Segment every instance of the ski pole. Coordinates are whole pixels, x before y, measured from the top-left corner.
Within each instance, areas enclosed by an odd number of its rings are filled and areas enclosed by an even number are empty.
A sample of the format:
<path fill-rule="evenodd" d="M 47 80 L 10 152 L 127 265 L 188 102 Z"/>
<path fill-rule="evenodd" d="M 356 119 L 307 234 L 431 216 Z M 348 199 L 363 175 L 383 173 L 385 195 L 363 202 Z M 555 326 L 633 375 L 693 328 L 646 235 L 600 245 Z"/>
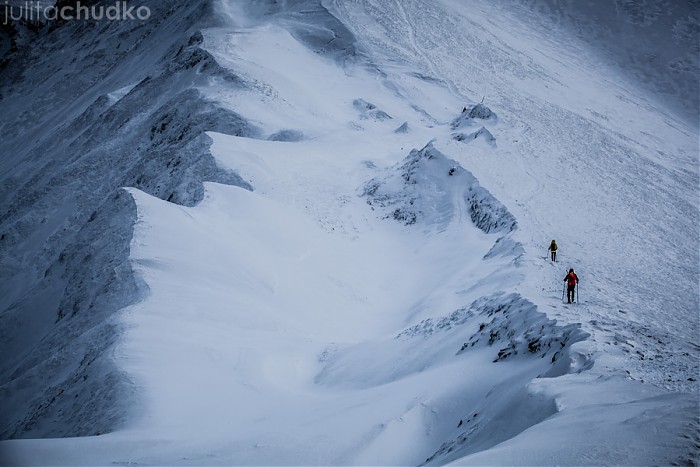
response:
<path fill-rule="evenodd" d="M 578 281 L 576 284 L 576 303 L 579 303 L 579 290 Z"/>

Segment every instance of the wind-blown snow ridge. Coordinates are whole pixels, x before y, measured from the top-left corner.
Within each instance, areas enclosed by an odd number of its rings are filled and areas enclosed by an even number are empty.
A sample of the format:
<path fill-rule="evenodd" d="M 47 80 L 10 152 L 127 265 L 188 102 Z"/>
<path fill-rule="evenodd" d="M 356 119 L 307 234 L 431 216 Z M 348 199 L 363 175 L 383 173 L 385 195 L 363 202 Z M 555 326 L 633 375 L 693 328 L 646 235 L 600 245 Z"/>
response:
<path fill-rule="evenodd" d="M 31 32 L 22 28 L 12 41 L 21 47 L 0 64 L 0 127 L 8 136 L 0 163 L 0 354 L 10 356 L 0 364 L 0 437 L 0 448 L 7 464 L 327 465 L 508 464 L 692 464 L 698 456 L 697 335 L 698 223 L 697 129 L 598 61 L 594 52 L 523 3 L 511 9 L 485 1 L 278 1 L 208 0 L 176 2 L 152 1 L 153 19 L 142 23 L 66 23 Z M 561 304 L 563 268 L 575 267 L 581 278 L 580 304 Z M 552 236 L 560 243 L 559 262 L 550 262 L 544 254 Z M 675 37 L 688 35 L 693 19 L 678 24 Z"/>
<path fill-rule="evenodd" d="M 8 135 L 7 156 L 1 161 L 7 172 L 0 189 L 3 255 L 0 259 L 3 293 L 1 334 L 8 357 L 0 369 L 2 399 L 0 433 L 1 437 L 90 435 L 109 431 L 125 420 L 123 405 L 132 392 L 128 378 L 112 364 L 109 352 L 123 330 L 115 321 L 114 312 L 144 297 L 143 285 L 133 275 L 128 257 L 132 226 L 136 218 L 134 202 L 120 190 L 124 186 L 134 186 L 174 203 L 193 205 L 203 197 L 202 180 L 250 187 L 235 174 L 217 167 L 208 151 L 210 141 L 203 131 L 212 130 L 238 135 L 257 136 L 257 129 L 242 117 L 207 100 L 197 87 L 220 81 L 236 87 L 241 85 L 234 74 L 223 68 L 201 47 L 202 33 L 178 36 L 153 23 L 125 58 L 102 44 L 99 53 L 116 55 L 117 59 L 93 63 L 89 55 L 82 58 L 81 65 L 57 81 L 48 81 L 37 90 L 35 84 L 18 79 L 14 81 L 15 93 L 3 102 L 3 116 L 24 109 L 15 99 L 33 90 L 43 99 L 56 98 L 54 106 L 67 116 L 54 125 L 48 123 L 55 109 L 27 108 L 13 120 L 3 120 L 3 130 Z M 72 22 L 35 41 L 37 51 L 84 29 L 83 23 Z M 190 28 L 198 5 L 181 6 L 169 11 L 153 10 L 175 23 L 180 21 Z M 41 77 L 44 62 L 62 61 L 56 54 L 25 58 L 24 73 Z M 110 76 L 82 95 L 81 79 L 90 74 Z M 128 62 L 149 54 L 154 60 L 134 75 Z M 104 37 L 122 37 L 119 25 L 111 24 Z M 37 143 L 24 146 L 22 135 L 34 131 Z M 88 33 L 76 47 L 92 47 Z M 37 318 L 24 322 L 23 316 L 41 309 Z M 12 75 L 17 69 L 5 68 L 4 75 Z M 114 81 L 119 82 L 119 92 L 113 92 Z M 76 381 L 88 381 L 79 390 Z M 27 258 L 32 258 L 32 267 L 26 265 Z M 49 421 L 58 417 L 63 423 Z M 111 384 L 104 384 L 106 374 Z"/>
<path fill-rule="evenodd" d="M 363 192 L 369 205 L 389 213 L 383 217 L 392 217 L 396 220 L 408 225 L 418 222 L 437 225 L 438 231 L 444 230 L 453 219 L 455 213 L 462 214 L 461 206 L 464 201 L 473 224 L 486 233 L 509 232 L 516 228 L 517 222 L 504 206 L 479 184 L 475 177 L 455 161 L 449 159 L 430 143 L 420 150 L 414 150 L 400 163 L 388 170 L 388 174 L 374 179 L 368 183 Z"/>
<path fill-rule="evenodd" d="M 514 356 L 528 353 L 537 355 L 543 358 L 551 353 L 551 363 L 555 364 L 561 357 L 567 345 L 586 339 L 590 335 L 580 330 L 580 325 L 556 326 L 556 321 L 548 319 L 546 315 L 538 311 L 535 305 L 516 294 L 505 296 L 501 294 L 493 297 L 485 297 L 478 300 L 470 306 L 470 310 L 479 310 L 478 315 L 487 320 L 479 324 L 479 331 L 471 336 L 468 341 L 464 343 L 459 353 L 466 351 L 485 341 L 488 346 L 508 344 L 499 349 L 494 362 L 501 361 Z"/>
<path fill-rule="evenodd" d="M 543 358 L 551 354 L 551 363 L 555 364 L 563 355 L 569 345 L 587 338 L 589 334 L 580 330 L 580 325 L 556 326 L 556 320 L 549 320 L 546 315 L 538 311 L 535 305 L 517 294 L 506 295 L 502 292 L 492 296 L 479 298 L 470 305 L 462 307 L 448 315 L 438 319 L 428 318 L 398 334 L 396 339 L 405 339 L 431 336 L 439 332 L 447 332 L 470 321 L 479 320 L 478 328 L 459 349 L 457 355 L 467 352 L 478 345 L 495 346 L 499 347 L 494 363 L 518 355 L 522 356 L 530 354 Z M 466 328 L 474 328 L 473 323 Z"/>

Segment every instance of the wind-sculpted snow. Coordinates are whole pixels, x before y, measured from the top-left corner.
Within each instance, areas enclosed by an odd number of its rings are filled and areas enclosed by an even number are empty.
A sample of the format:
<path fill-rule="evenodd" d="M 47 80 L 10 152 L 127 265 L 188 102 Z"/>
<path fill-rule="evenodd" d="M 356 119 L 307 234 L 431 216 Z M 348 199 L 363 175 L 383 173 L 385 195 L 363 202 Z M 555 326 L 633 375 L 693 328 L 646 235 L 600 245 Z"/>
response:
<path fill-rule="evenodd" d="M 203 36 L 199 33 L 183 35 L 155 59 L 147 76 L 115 93 L 108 83 L 122 79 L 119 56 L 106 60 L 115 67 L 101 70 L 101 80 L 91 83 L 85 95 L 100 94 L 81 110 L 80 101 L 65 102 L 63 112 L 74 117 L 37 131 L 42 137 L 23 147 L 9 143 L 8 159 L 20 161 L 2 180 L 0 194 L 4 209 L 0 212 L 2 253 L 0 263 L 3 292 L 1 322 L 3 355 L 7 355 L 0 369 L 0 393 L 2 397 L 0 436 L 4 438 L 35 436 L 77 436 L 107 432 L 124 419 L 129 384 L 120 371 L 112 367 L 108 353 L 119 331 L 112 318 L 115 312 L 143 297 L 143 289 L 133 276 L 128 258 L 132 227 L 136 218 L 134 203 L 121 193 L 122 186 L 133 186 L 162 199 L 184 205 L 193 205 L 203 198 L 203 180 L 252 188 L 238 176 L 217 166 L 209 152 L 210 139 L 203 132 L 212 131 L 244 136 L 258 136 L 258 130 L 241 116 L 206 100 L 195 87 L 217 82 L 238 88 L 241 84 L 233 73 L 220 67 L 209 53 L 200 48 Z M 10 134 L 19 132 L 34 112 L 30 105 L 24 110 L 15 100 L 0 102 L 8 112 L 20 112 L 16 121 L 4 120 L 4 130 Z M 68 29 L 82 29 L 82 23 L 74 22 L 35 41 L 37 51 Z M 25 60 L 26 73 L 42 77 L 44 56 Z M 188 7 L 170 10 L 171 20 L 191 24 Z M 27 92 L 25 81 L 18 79 L 12 84 L 15 95 Z M 90 38 L 105 31 L 81 32 L 81 39 L 89 49 Z M 46 94 L 65 92 L 60 79 Z M 97 71 L 87 62 L 84 70 L 75 72 L 77 77 Z M 149 23 L 151 36 L 159 38 L 158 23 Z M 108 374 L 108 384 L 99 381 Z"/>
<path fill-rule="evenodd" d="M 210 16 L 215 8 L 209 1 L 150 4 L 153 18 L 133 31 L 130 22 L 109 22 L 91 29 L 82 22 L 70 22 L 36 39 L 29 54 L 5 57 L 3 98 L 3 123 L 3 131 L 10 136 L 36 124 L 37 142 L 25 146 L 23 139 L 7 142 L 8 154 L 0 163 L 11 168 L 0 186 L 3 255 L 0 264 L 3 285 L 2 316 L 3 354 L 14 356 L 3 361 L 0 391 L 8 402 L 2 406 L 0 437 L 88 435 L 107 431 L 123 419 L 125 410 L 116 404 L 126 402 L 129 384 L 120 373 L 109 369 L 107 350 L 115 343 L 116 327 L 108 324 L 115 312 L 144 296 L 132 274 L 127 255 L 135 215 L 133 202 L 123 203 L 120 187 L 131 186 L 170 202 L 192 207 L 204 197 L 203 180 L 253 188 L 236 174 L 217 166 L 209 153 L 210 138 L 203 134 L 208 130 L 237 136 L 260 137 L 262 132 L 242 116 L 206 98 L 200 89 L 217 86 L 240 90 L 246 85 L 231 69 L 222 67 L 203 46 L 203 35 L 192 27 L 218 21 Z M 317 52 L 344 62 L 355 56 L 352 35 L 318 2 L 300 2 L 293 8 L 278 9 L 271 1 L 263 18 L 286 22 L 296 37 Z M 86 371 L 85 361 L 91 362 L 91 374 L 109 371 L 111 396 L 105 396 L 96 378 L 79 389 L 72 388 Z M 63 66 L 55 44 L 87 50 L 75 70 Z M 300 141 L 305 137 L 299 130 L 281 130 L 269 138 L 278 141 Z M 74 406 L 70 417 L 51 425 L 50 419 Z M 48 81 L 48 69 L 54 67 L 62 72 Z M 101 339 L 89 340 L 94 329 L 103 332 Z M 31 106 L 19 101 L 25 95 L 33 95 Z M 65 352 L 54 353 L 63 342 L 69 342 Z M 42 322 L 42 334 L 35 330 L 35 321 Z M 83 358 L 87 350 L 97 358 Z M 80 391 L 78 406 L 73 391 Z M 78 45 L 67 37 L 79 37 Z M 35 319 L 22 319 L 30 313 Z"/>
<path fill-rule="evenodd" d="M 243 2 L 243 9 L 246 25 L 274 22 L 282 24 L 296 39 L 316 53 L 332 59 L 340 64 L 352 63 L 359 53 L 356 46 L 356 39 L 346 26 L 329 11 L 322 0 L 305 0 L 290 2 L 281 2 L 274 0 L 256 0 L 248 2 Z M 226 13 L 236 22 L 241 21 L 242 16 L 236 9 Z"/>
<path fill-rule="evenodd" d="M 495 364 L 516 359 L 538 358 L 540 362 L 533 370 L 532 377 L 544 375 L 551 376 L 564 374 L 570 370 L 569 347 L 585 339 L 590 335 L 581 330 L 579 325 L 561 326 L 537 309 L 535 305 L 517 294 L 498 293 L 490 296 L 483 297 L 440 318 L 429 318 L 398 333 L 392 341 L 369 342 L 343 349 L 336 348 L 323 353 L 321 360 L 325 368 L 316 376 L 316 382 L 321 385 L 363 388 L 385 384 L 464 358 L 486 360 Z M 577 362 L 576 371 L 588 369 L 593 364 Z"/>
<path fill-rule="evenodd" d="M 469 107 L 471 108 L 464 108 L 462 113 L 457 117 L 454 118 L 450 124 L 453 130 L 457 130 L 467 126 L 472 126 L 476 124 L 483 124 L 484 121 L 488 121 L 493 122 L 497 121 L 497 116 L 491 109 L 482 103 Z"/>
<path fill-rule="evenodd" d="M 500 387 L 489 394 L 491 399 L 504 398 L 508 401 L 494 411 L 494 405 L 485 404 L 469 412 L 464 412 L 463 417 L 460 421 L 460 434 L 453 440 L 443 443 L 438 450 L 419 465 L 445 465 L 458 460 L 472 453 L 486 450 L 514 437 L 557 413 L 557 407 L 555 401 L 547 397 L 531 394 L 523 387 Z"/>
<path fill-rule="evenodd" d="M 513 258 L 513 261 L 519 262 L 525 254 L 525 250 L 522 244 L 511 237 L 506 235 L 498 238 L 492 247 L 484 257 L 485 259 L 499 257 L 506 257 Z"/>
<path fill-rule="evenodd" d="M 462 132 L 453 134 L 453 139 L 461 142 L 468 143 L 478 138 L 481 138 L 488 143 L 492 145 L 495 145 L 496 138 L 484 127 L 482 127 L 478 130 L 470 133 L 466 133 Z"/>
<path fill-rule="evenodd" d="M 394 130 L 394 133 L 401 134 L 410 132 L 409 131 L 409 127 L 408 122 L 403 122 L 399 127 Z"/>
<path fill-rule="evenodd" d="M 467 307 L 463 307 L 438 320 L 428 319 L 398 334 L 397 339 L 403 339 L 432 336 L 439 332 L 445 332 L 469 322 L 479 322 L 478 328 L 462 345 L 455 354 L 459 355 L 484 345 L 499 348 L 493 362 L 497 362 L 517 356 L 536 355 L 542 358 L 551 357 L 549 361 L 554 365 L 564 354 L 564 349 L 569 345 L 587 338 L 588 334 L 580 330 L 580 325 L 558 326 L 555 320 L 550 319 L 537 309 L 536 305 L 516 294 L 506 295 L 502 293 L 496 295 L 480 298 Z"/>
<path fill-rule="evenodd" d="M 271 141 L 299 142 L 305 139 L 305 135 L 300 130 L 281 130 L 269 136 L 267 139 Z"/>
<path fill-rule="evenodd" d="M 537 309 L 535 305 L 517 294 L 501 294 L 480 298 L 470 305 L 468 309 L 459 310 L 435 325 L 424 323 L 411 329 L 411 336 L 435 332 L 434 329 L 446 330 L 466 319 L 479 322 L 478 328 L 458 352 L 456 356 L 465 356 L 482 348 L 495 349 L 490 354 L 494 363 L 520 358 L 538 357 L 550 367 L 538 376 L 554 377 L 575 371 L 580 372 L 591 368 L 593 360 L 579 354 L 571 355 L 571 345 L 589 338 L 589 334 L 581 330 L 579 325 L 560 326 Z M 539 423 L 558 412 L 557 404 L 554 399 L 534 392 L 529 388 L 516 385 L 510 388 L 504 387 L 495 388 L 487 397 L 499 398 L 503 404 L 498 410 L 485 402 L 468 410 L 463 409 L 464 417 L 459 421 L 460 434 L 452 441 L 444 443 L 433 455 L 426 459 L 426 464 L 441 465 L 474 452 L 479 452 L 515 436 L 530 427 Z M 578 359 L 573 366 L 573 358 Z"/>
<path fill-rule="evenodd" d="M 520 1 L 508 7 L 488 1 L 370 0 L 338 1 L 152 0 L 152 18 L 142 22 L 76 22 L 19 30 L 0 65 L 0 129 L 5 137 L 0 164 L 0 416 L 0 438 L 0 446 L 5 464 L 388 465 L 446 464 L 565 465 L 693 464 L 698 457 L 696 305 L 698 216 L 697 133 L 635 86 L 604 68 L 590 50 Z M 561 303 L 564 268 L 575 267 L 581 280 L 576 304 Z M 657 13 L 616 1 L 638 24 L 662 20 Z M 693 19 L 676 22 L 675 38 L 692 38 Z M 551 237 L 561 245 L 557 263 L 545 256 Z"/>
<path fill-rule="evenodd" d="M 530 391 L 527 383 L 534 378 L 558 376 L 571 372 L 589 369 L 593 363 L 590 359 L 573 365 L 571 346 L 589 337 L 577 324 L 561 326 L 537 309 L 535 305 L 517 294 L 497 293 L 477 300 L 442 317 L 425 319 L 401 332 L 392 340 L 365 343 L 345 348 L 334 347 L 323 353 L 320 359 L 324 366 L 316 378 L 318 384 L 331 387 L 339 386 L 345 389 L 365 389 L 389 385 L 425 374 L 429 378 L 432 373 L 459 363 L 464 364 L 462 379 L 475 382 L 482 390 L 465 390 L 464 399 L 468 401 L 440 415 L 453 420 L 457 428 L 454 440 L 446 441 L 427 459 L 427 463 L 443 464 L 470 453 L 486 449 L 515 436 L 558 412 L 555 398 Z M 506 377 L 505 381 L 492 387 L 489 375 L 493 370 Z M 517 361 L 522 367 L 513 366 Z"/>
<path fill-rule="evenodd" d="M 477 139 L 481 139 L 492 147 L 496 146 L 496 139 L 489 129 L 483 123 L 495 123 L 498 119 L 495 113 L 488 107 L 482 103 L 469 107 L 465 107 L 460 115 L 456 117 L 451 121 L 450 126 L 456 132 L 452 134 L 452 139 L 465 143 L 469 143 Z M 479 127 L 476 130 L 468 131 L 474 127 Z"/>
<path fill-rule="evenodd" d="M 458 326 L 461 326 L 474 316 L 474 304 L 468 307 L 463 307 L 456 310 L 449 315 L 436 320 L 429 318 L 422 321 L 418 324 L 407 329 L 399 333 L 396 337 L 397 339 L 412 338 L 419 336 L 431 336 L 436 333 L 442 331 L 446 331 Z"/>
<path fill-rule="evenodd" d="M 362 99 L 355 99 L 353 102 L 353 106 L 359 113 L 361 119 L 371 119 L 381 121 L 391 119 L 390 115 L 380 109 L 375 105 Z"/>
<path fill-rule="evenodd" d="M 390 217 L 407 225 L 422 223 L 434 225 L 441 231 L 457 216 L 468 215 L 476 226 L 486 233 L 509 232 L 516 228 L 517 222 L 507 209 L 484 188 L 480 185 L 474 176 L 455 161 L 448 158 L 429 143 L 421 150 L 414 150 L 400 163 L 389 169 L 388 174 L 376 178 L 369 182 L 363 192 L 369 205 L 384 212 L 385 219 Z"/>
<path fill-rule="evenodd" d="M 568 345 L 587 338 L 588 334 L 580 330 L 580 325 L 557 326 L 555 321 L 548 318 L 545 314 L 538 311 L 535 305 L 516 294 L 505 296 L 487 297 L 477 301 L 470 306 L 471 310 L 478 310 L 478 316 L 485 321 L 479 323 L 479 330 L 470 337 L 462 346 L 458 353 L 463 353 L 478 345 L 496 346 L 500 347 L 494 362 L 500 361 L 519 355 L 533 354 L 543 358 L 550 355 L 552 364 L 562 357 L 563 351 Z"/>
<path fill-rule="evenodd" d="M 230 70 L 220 66 L 216 61 L 211 54 L 201 47 L 204 40 L 201 31 L 197 31 L 189 37 L 186 43 L 180 44 L 177 51 L 172 59 L 164 64 L 161 70 L 161 74 L 168 75 L 190 69 L 197 69 L 198 73 L 203 74 L 204 81 L 211 81 L 215 82 L 221 80 L 230 86 L 243 85 L 242 80 L 234 73 Z"/>
<path fill-rule="evenodd" d="M 121 370 L 114 367 L 106 350 L 115 344 L 122 327 L 112 314 L 144 294 L 144 286 L 134 278 L 128 257 L 133 223 L 136 219 L 134 202 L 125 192 L 118 191 L 97 209 L 45 273 L 43 282 L 32 291 L 33 296 L 13 305 L 2 314 L 3 325 L 0 331 L 4 347 L 12 352 L 13 358 L 4 358 L 2 366 L 3 383 L 0 389 L 3 419 L 2 438 L 41 436 L 87 435 L 107 432 L 125 420 L 127 404 L 131 395 L 130 383 Z M 36 313 L 47 322 L 48 330 L 26 329 L 23 313 Z M 55 303 L 47 302 L 47 297 L 57 297 Z M 27 347 L 31 348 L 31 352 L 22 352 Z"/>

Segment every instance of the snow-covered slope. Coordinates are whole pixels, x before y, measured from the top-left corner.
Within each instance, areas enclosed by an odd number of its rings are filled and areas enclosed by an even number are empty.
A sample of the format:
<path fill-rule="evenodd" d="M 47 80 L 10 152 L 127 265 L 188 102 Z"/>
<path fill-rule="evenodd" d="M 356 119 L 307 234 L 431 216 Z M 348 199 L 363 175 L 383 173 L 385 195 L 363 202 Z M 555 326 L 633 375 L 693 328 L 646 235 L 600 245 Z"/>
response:
<path fill-rule="evenodd" d="M 1 434 L 2 459 L 11 464 L 423 464 L 692 464 L 698 457 L 698 328 L 699 244 L 697 123 L 675 103 L 666 104 L 632 73 L 625 75 L 567 25 L 527 3 L 391 1 L 308 2 L 232 1 L 153 3 L 153 17 L 142 23 L 68 23 L 35 36 L 23 30 L 16 44 L 33 36 L 32 53 L 8 55 L 2 73 L 2 132 L 9 135 L 2 154 L 0 257 L 2 292 Z M 562 305 L 562 278 L 570 266 L 580 275 L 580 304 Z M 552 237 L 560 244 L 559 263 L 548 262 L 545 251 Z"/>

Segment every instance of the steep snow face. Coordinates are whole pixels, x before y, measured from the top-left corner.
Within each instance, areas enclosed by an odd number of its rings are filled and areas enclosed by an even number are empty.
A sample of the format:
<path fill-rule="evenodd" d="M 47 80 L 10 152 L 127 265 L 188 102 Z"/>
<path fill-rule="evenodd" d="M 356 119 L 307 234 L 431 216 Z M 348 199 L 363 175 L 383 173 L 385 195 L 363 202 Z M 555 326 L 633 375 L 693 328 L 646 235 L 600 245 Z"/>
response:
<path fill-rule="evenodd" d="M 232 173 L 220 171 L 207 151 L 210 141 L 204 134 L 205 129 L 250 136 L 258 131 L 242 117 L 207 100 L 197 88 L 219 80 L 238 87 L 234 73 L 223 69 L 200 47 L 202 36 L 191 29 L 201 20 L 205 2 L 153 6 L 154 20 L 145 24 L 68 22 L 59 28 L 43 28 L 26 47 L 18 50 L 3 69 L 2 127 L 3 136 L 1 202 L 0 310 L 3 361 L 0 367 L 2 400 L 0 433 L 2 437 L 87 435 L 108 431 L 124 420 L 124 408 L 131 391 L 123 372 L 115 368 L 106 353 L 122 330 L 112 313 L 143 296 L 143 288 L 134 277 L 128 256 L 136 208 L 130 196 L 120 191 L 123 186 L 133 186 L 172 202 L 193 205 L 203 197 L 202 179 L 248 186 Z"/>
<path fill-rule="evenodd" d="M 8 108 L 2 129 L 15 130 L 28 121 L 34 144 L 10 140 L 3 170 L 3 354 L 15 355 L 2 366 L 3 437 L 95 436 L 4 441 L 0 446 L 9 464 L 443 464 L 661 464 L 691 462 L 697 457 L 697 391 L 698 177 L 697 130 L 600 64 L 594 51 L 569 34 L 552 41 L 546 16 L 534 18 L 488 2 L 361 1 L 353 2 L 222 1 L 160 7 L 151 21 L 137 27 L 67 25 L 42 41 L 80 37 L 85 82 L 79 69 L 62 68 L 59 82 L 40 88 L 55 94 L 74 78 L 80 83 L 77 100 L 46 97 L 53 110 L 44 115 L 19 100 L 34 96 L 20 75 L 41 75 L 56 56 L 39 53 L 3 75 L 17 82 L 0 104 Z M 561 304 L 563 271 L 574 266 L 581 278 L 579 304 Z M 127 52 L 108 54 L 104 40 L 138 36 Z M 552 236 L 560 243 L 560 268 L 544 256 Z"/>

